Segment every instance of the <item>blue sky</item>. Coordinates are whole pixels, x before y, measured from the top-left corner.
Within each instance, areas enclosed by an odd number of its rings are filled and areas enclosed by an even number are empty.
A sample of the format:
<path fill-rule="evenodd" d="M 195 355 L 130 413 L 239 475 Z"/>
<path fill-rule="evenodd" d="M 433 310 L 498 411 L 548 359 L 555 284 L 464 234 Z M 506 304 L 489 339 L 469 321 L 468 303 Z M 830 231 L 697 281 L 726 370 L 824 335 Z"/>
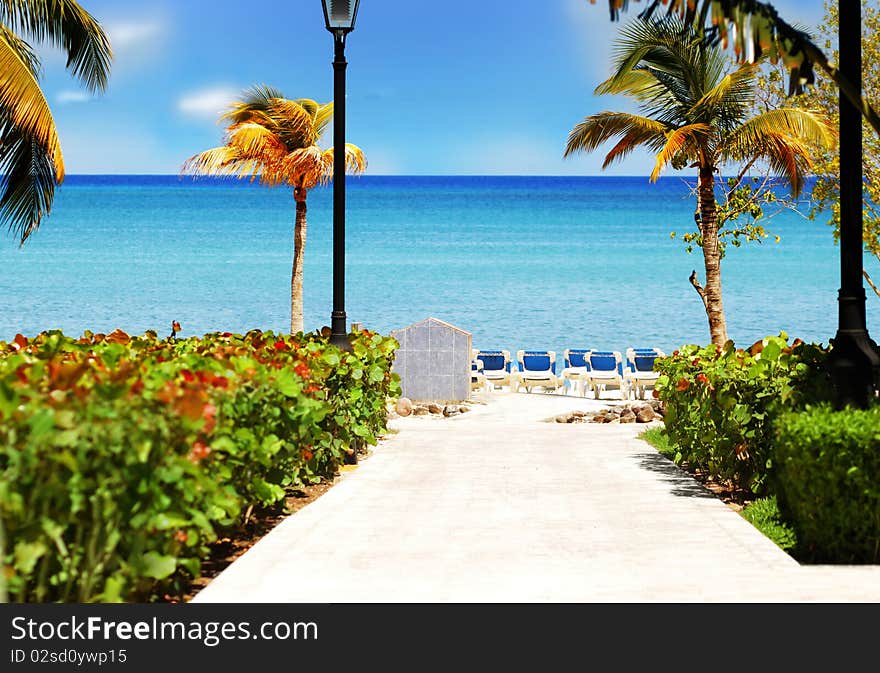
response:
<path fill-rule="evenodd" d="M 610 23 L 605 0 L 591 6 L 586 0 L 447 1 L 442 3 L 362 0 L 355 30 L 348 38 L 347 140 L 358 144 L 368 156 L 368 174 L 601 175 L 602 152 L 561 159 L 569 129 L 586 115 L 605 109 L 634 109 L 626 99 L 592 96 L 593 88 L 608 75 L 607 57 L 619 24 Z M 115 54 L 110 86 L 103 96 L 89 97 L 66 72 L 60 52 L 44 51 L 44 88 L 58 125 L 68 174 L 175 174 L 188 156 L 219 144 L 223 130 L 217 123 L 218 112 L 245 88 L 259 82 L 273 85 L 292 98 L 333 99 L 332 37 L 324 28 L 320 0 L 185 0 L 79 0 L 109 30 Z M 812 27 L 822 19 L 822 0 L 777 0 L 774 4 L 785 19 Z M 642 152 L 603 173 L 621 175 L 647 174 L 652 163 Z"/>

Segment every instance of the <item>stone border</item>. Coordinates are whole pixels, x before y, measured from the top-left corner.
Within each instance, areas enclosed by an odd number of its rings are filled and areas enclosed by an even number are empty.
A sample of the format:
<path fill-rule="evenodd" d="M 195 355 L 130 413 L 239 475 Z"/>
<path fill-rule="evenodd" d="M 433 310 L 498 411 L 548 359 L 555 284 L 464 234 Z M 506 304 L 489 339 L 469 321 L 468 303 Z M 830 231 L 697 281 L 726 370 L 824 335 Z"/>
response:
<path fill-rule="evenodd" d="M 663 420 L 665 413 L 662 402 L 657 400 L 629 403 L 607 407 L 598 411 L 575 411 L 545 419 L 545 422 L 568 423 L 647 423 Z"/>

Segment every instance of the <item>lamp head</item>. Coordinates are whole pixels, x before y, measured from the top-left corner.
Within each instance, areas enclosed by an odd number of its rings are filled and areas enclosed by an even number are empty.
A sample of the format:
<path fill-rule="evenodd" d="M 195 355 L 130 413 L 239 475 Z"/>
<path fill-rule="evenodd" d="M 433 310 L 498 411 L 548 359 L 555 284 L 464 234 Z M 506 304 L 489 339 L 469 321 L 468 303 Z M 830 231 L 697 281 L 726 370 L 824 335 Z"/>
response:
<path fill-rule="evenodd" d="M 322 0 L 326 26 L 327 30 L 335 34 L 340 33 L 344 34 L 350 32 L 354 29 L 355 20 L 359 4 L 359 0 Z"/>

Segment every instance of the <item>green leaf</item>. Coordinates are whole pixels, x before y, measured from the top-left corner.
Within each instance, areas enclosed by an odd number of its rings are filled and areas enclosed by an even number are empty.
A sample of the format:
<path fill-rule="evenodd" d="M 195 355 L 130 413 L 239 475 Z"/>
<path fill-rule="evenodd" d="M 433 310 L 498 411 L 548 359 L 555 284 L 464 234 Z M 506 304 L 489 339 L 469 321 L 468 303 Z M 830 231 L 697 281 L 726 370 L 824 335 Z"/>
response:
<path fill-rule="evenodd" d="M 201 563 L 198 558 L 182 558 L 178 560 L 178 565 L 187 571 L 193 578 L 198 578 L 200 573 Z"/>
<path fill-rule="evenodd" d="M 73 455 L 68 451 L 60 451 L 51 455 L 51 460 L 62 464 L 70 471 L 75 473 L 77 470 L 77 462 Z M 66 446 L 74 446 L 70 444 Z"/>
<path fill-rule="evenodd" d="M 77 423 L 76 414 L 70 410 L 60 410 L 55 415 L 55 425 L 60 428 L 65 429 L 71 429 L 76 427 Z"/>
<path fill-rule="evenodd" d="M 159 580 L 163 579 L 173 574 L 176 568 L 176 558 L 172 556 L 162 555 L 154 551 L 151 551 L 144 554 L 141 558 L 139 566 L 139 570 L 143 576 L 150 577 Z"/>
<path fill-rule="evenodd" d="M 766 344 L 760 354 L 760 359 L 766 362 L 772 362 L 778 359 L 782 351 L 782 348 L 777 340 L 773 339 L 768 339 Z"/>
<path fill-rule="evenodd" d="M 41 528 L 46 534 L 55 544 L 58 551 L 63 558 L 68 557 L 68 550 L 62 538 L 64 530 L 64 526 L 44 516 L 41 520 Z"/>
<path fill-rule="evenodd" d="M 77 445 L 79 438 L 79 431 L 76 429 L 72 429 L 68 430 L 64 430 L 55 434 L 53 443 L 60 448 L 70 448 Z M 75 460 L 74 463 L 74 467 L 70 469 L 75 469 Z"/>
<path fill-rule="evenodd" d="M 142 464 L 147 462 L 152 446 L 152 442 L 150 439 L 146 439 L 138 444 L 136 451 L 138 462 Z"/>
<path fill-rule="evenodd" d="M 122 578 L 117 576 L 110 576 L 106 579 L 103 591 L 101 595 L 101 601 L 105 603 L 119 603 L 123 602 L 122 594 L 124 586 L 124 582 Z"/>
<path fill-rule="evenodd" d="M 15 568 L 21 575 L 28 575 L 32 573 L 37 562 L 48 550 L 47 545 L 42 541 L 34 542 L 19 542 L 15 544 L 14 551 Z"/>
<path fill-rule="evenodd" d="M 276 377 L 275 384 L 278 390 L 287 397 L 294 398 L 300 396 L 302 392 L 302 386 L 300 380 L 292 372 L 284 370 L 278 373 Z"/>

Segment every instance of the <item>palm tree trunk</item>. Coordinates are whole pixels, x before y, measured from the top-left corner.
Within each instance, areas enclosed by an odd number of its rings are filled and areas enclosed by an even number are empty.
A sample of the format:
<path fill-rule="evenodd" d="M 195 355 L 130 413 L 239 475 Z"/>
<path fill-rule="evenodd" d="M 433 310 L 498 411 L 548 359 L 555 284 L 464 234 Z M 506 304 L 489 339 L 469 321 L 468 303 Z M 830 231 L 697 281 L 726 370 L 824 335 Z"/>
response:
<path fill-rule="evenodd" d="M 307 229 L 306 212 L 307 214 L 306 200 L 307 190 L 301 187 L 295 187 L 294 196 L 296 203 L 296 212 L 294 232 L 294 248 L 291 281 L 291 335 L 303 331 L 303 263 Z"/>
<path fill-rule="evenodd" d="M 728 339 L 722 297 L 721 274 L 721 253 L 718 236 L 718 226 L 716 204 L 714 190 L 714 177 L 712 167 L 701 167 L 699 173 L 699 205 L 701 218 L 700 227 L 706 278 L 704 300 L 709 326 L 711 343 L 724 346 Z"/>

